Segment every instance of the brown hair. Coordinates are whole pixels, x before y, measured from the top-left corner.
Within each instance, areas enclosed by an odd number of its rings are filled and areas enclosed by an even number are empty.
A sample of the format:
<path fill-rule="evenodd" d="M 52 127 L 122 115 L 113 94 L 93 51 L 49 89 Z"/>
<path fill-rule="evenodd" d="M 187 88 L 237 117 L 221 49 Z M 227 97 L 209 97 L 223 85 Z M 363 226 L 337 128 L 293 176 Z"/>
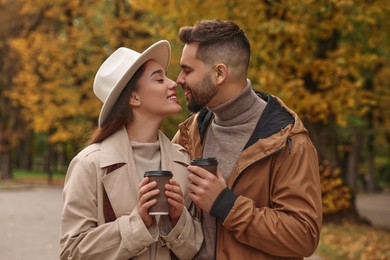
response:
<path fill-rule="evenodd" d="M 196 54 L 196 58 L 209 65 L 214 65 L 215 63 L 222 62 L 226 63 L 227 65 L 239 67 L 246 71 L 249 65 L 250 53 L 250 43 L 245 33 L 240 28 L 238 25 L 231 21 L 211 20 L 203 20 L 191 27 L 182 27 L 179 31 L 178 36 L 181 41 L 186 44 L 195 43 L 199 44 L 198 49 Z"/>
<path fill-rule="evenodd" d="M 139 89 L 138 81 L 145 69 L 145 62 L 134 74 L 127 84 L 122 92 L 105 120 L 102 124 L 100 128 L 97 128 L 88 141 L 86 145 L 88 145 L 101 142 L 113 134 L 132 121 L 133 117 L 132 112 L 129 105 L 129 101 L 131 93 Z"/>

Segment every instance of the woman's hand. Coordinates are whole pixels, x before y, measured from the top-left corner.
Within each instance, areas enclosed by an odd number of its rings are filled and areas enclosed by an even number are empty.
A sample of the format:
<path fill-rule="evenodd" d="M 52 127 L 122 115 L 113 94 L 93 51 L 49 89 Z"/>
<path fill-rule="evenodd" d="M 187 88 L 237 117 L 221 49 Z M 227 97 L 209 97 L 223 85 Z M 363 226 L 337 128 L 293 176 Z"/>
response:
<path fill-rule="evenodd" d="M 182 213 L 184 206 L 184 198 L 183 193 L 178 182 L 177 183 L 174 179 L 170 179 L 168 184 L 165 185 L 165 194 L 168 200 L 169 206 L 169 216 L 173 227 L 175 226 Z"/>
<path fill-rule="evenodd" d="M 150 199 L 160 193 L 159 189 L 155 189 L 157 185 L 158 184 L 154 181 L 149 183 L 149 179 L 150 178 L 146 177 L 141 182 L 139 186 L 139 195 L 138 206 L 140 214 L 141 217 L 146 227 L 149 228 L 155 221 L 155 217 L 149 214 L 148 212 L 150 207 L 157 203 L 157 199 Z"/>

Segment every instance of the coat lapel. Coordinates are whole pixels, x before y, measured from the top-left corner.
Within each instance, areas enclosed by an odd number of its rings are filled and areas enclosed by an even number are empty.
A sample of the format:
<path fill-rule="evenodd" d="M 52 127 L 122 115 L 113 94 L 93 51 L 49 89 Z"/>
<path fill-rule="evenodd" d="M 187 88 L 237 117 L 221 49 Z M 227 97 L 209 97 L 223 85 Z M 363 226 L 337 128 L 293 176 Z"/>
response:
<path fill-rule="evenodd" d="M 173 170 L 176 166 L 177 163 L 186 166 L 188 166 L 188 158 L 183 147 L 180 146 L 175 144 L 172 144 L 170 140 L 160 131 L 159 132 L 159 140 L 161 152 L 162 168 L 162 170 Z"/>
<path fill-rule="evenodd" d="M 133 208 L 137 206 L 139 176 L 132 176 L 136 174 L 129 174 L 129 163 L 120 168 L 110 173 L 105 175 L 102 179 L 102 183 L 106 192 L 116 217 L 120 216 L 127 212 L 127 213 L 132 212 Z M 138 177 L 137 180 L 133 177 Z"/>
<path fill-rule="evenodd" d="M 184 197 L 187 198 L 184 204 L 188 207 L 190 205 L 190 201 L 188 195 L 187 184 L 188 186 L 188 181 L 187 177 L 188 173 L 186 168 L 189 164 L 189 158 L 184 148 L 176 144 L 172 144 L 168 138 L 162 133 L 159 137 L 161 150 L 162 166 L 162 170 L 168 170 L 172 171 L 174 179 L 178 182 L 184 193 Z"/>
<path fill-rule="evenodd" d="M 130 212 L 137 206 L 138 190 L 138 186 L 141 180 L 136 171 L 130 142 L 125 128 L 124 128 L 102 142 L 102 155 L 100 167 L 104 168 L 117 163 L 125 163 L 123 166 L 103 176 L 102 180 L 102 184 L 106 192 L 114 212 L 117 217 Z"/>

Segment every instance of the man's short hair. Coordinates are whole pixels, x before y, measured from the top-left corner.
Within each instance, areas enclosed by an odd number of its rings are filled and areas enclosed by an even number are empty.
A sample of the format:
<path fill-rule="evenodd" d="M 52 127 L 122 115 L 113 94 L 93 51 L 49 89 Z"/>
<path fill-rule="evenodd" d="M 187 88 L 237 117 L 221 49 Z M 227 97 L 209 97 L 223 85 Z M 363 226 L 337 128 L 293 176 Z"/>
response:
<path fill-rule="evenodd" d="M 182 27 L 179 31 L 178 37 L 184 44 L 197 43 L 198 45 L 198 49 L 195 57 L 208 65 L 212 65 L 221 62 L 233 67 L 244 69 L 245 73 L 248 67 L 250 58 L 250 43 L 246 35 L 243 30 L 241 30 L 239 26 L 233 22 L 228 20 L 224 21 L 218 20 L 203 20 L 192 26 Z"/>

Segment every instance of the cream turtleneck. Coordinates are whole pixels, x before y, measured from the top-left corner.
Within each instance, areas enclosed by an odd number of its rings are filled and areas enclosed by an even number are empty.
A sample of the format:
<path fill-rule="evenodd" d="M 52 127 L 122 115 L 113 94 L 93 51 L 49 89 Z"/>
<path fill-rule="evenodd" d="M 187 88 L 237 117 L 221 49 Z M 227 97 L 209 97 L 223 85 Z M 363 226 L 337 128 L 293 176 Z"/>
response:
<path fill-rule="evenodd" d="M 154 143 L 140 143 L 133 141 L 130 142 L 132 147 L 134 160 L 137 171 L 140 177 L 140 179 L 144 179 L 144 174 L 146 171 L 157 170 L 161 170 L 161 156 L 160 151 L 159 140 Z"/>

